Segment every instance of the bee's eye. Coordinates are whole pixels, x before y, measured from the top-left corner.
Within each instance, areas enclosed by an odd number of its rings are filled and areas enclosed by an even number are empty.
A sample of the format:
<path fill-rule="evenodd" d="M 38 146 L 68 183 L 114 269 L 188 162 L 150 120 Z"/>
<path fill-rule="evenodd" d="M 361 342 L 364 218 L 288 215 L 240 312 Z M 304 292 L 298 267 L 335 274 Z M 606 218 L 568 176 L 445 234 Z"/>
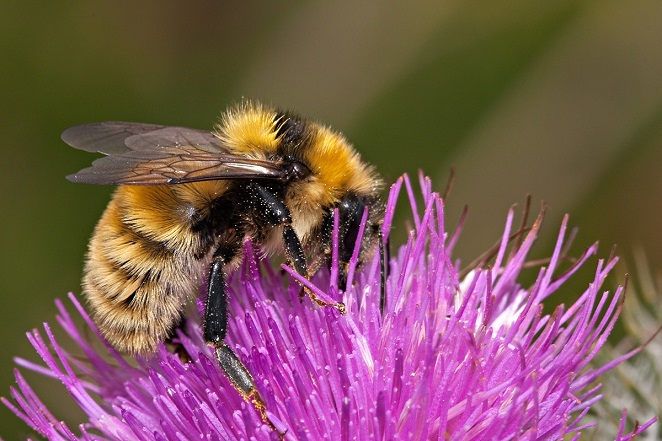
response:
<path fill-rule="evenodd" d="M 304 179 L 312 173 L 310 169 L 306 165 L 299 161 L 288 158 L 286 168 L 286 181 L 299 180 Z"/>

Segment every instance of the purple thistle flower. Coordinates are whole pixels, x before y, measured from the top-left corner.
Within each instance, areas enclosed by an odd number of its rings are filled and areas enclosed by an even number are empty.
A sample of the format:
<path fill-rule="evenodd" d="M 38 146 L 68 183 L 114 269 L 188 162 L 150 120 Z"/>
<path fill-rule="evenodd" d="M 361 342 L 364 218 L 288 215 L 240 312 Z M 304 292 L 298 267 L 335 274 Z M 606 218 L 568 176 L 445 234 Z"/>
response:
<path fill-rule="evenodd" d="M 621 310 L 623 289 L 619 287 L 613 294 L 599 290 L 617 260 L 599 261 L 592 281 L 571 307 L 558 306 L 552 315 L 543 315 L 542 302 L 560 288 L 598 249 L 592 245 L 569 270 L 555 275 L 565 240 L 567 217 L 563 220 L 556 246 L 547 266 L 540 268 L 534 286 L 525 289 L 516 282 L 540 228 L 541 216 L 516 248 L 508 252 L 514 214 L 509 211 L 503 238 L 493 263 L 487 268 L 473 268 L 463 279 L 450 256 L 460 230 L 450 235 L 444 228 L 444 205 L 426 178 L 421 181 L 425 210 L 421 218 L 407 177 L 393 185 L 387 205 L 384 232 L 388 234 L 400 188 L 405 182 L 416 228 L 389 263 L 386 312 L 380 313 L 380 270 L 378 257 L 360 271 L 355 271 L 356 257 L 351 262 L 344 300 L 347 312 L 343 317 L 333 308 L 313 306 L 307 298 L 299 302 L 300 284 L 283 282 L 283 273 L 257 261 L 251 244 L 246 242 L 244 266 L 230 280 L 230 321 L 227 342 L 248 367 L 267 406 L 269 417 L 288 440 L 359 440 L 432 439 L 439 440 L 578 439 L 583 429 L 582 418 L 600 397 L 594 380 L 636 351 L 596 368 L 586 367 L 605 342 Z M 46 364 L 45 368 L 19 358 L 18 365 L 59 379 L 89 420 L 73 430 L 47 410 L 17 369 L 17 388 L 11 388 L 12 401 L 2 401 L 36 431 L 51 440 L 106 439 L 137 440 L 236 439 L 277 440 L 280 435 L 262 421 L 254 406 L 245 402 L 227 380 L 202 338 L 198 318 L 188 321 L 186 331 L 177 337 L 193 360 L 183 365 L 178 356 L 168 352 L 162 344 L 156 356 L 129 363 L 104 341 L 80 303 L 70 294 L 70 300 L 87 327 L 79 330 L 62 302 L 58 301 L 58 322 L 79 348 L 76 353 L 65 351 L 55 339 L 48 324 L 44 325 L 46 341 L 37 330 L 27 336 Z M 331 268 L 306 282 L 285 266 L 286 271 L 322 298 L 339 299 L 337 258 Z M 656 421 L 652 419 L 627 433 L 622 423 L 614 440 L 630 440 Z M 88 326 L 97 337 L 90 340 Z"/>

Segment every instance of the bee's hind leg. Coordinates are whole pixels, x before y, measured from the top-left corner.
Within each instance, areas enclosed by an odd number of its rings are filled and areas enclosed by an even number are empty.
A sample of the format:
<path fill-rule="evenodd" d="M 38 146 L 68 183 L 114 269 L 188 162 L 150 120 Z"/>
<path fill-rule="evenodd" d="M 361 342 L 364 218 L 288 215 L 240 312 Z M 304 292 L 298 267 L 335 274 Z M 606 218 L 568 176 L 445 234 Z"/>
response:
<path fill-rule="evenodd" d="M 254 379 L 246 367 L 230 347 L 224 341 L 227 331 L 228 320 L 227 315 L 227 304 L 228 290 L 223 266 L 225 261 L 224 252 L 228 252 L 222 246 L 214 255 L 210 269 L 208 289 L 203 326 L 203 335 L 207 344 L 213 347 L 215 356 L 226 377 L 245 400 L 251 402 L 261 415 L 263 421 L 283 438 L 284 432 L 277 429 L 275 425 L 269 418 L 266 412 L 266 403 L 257 390 Z"/>

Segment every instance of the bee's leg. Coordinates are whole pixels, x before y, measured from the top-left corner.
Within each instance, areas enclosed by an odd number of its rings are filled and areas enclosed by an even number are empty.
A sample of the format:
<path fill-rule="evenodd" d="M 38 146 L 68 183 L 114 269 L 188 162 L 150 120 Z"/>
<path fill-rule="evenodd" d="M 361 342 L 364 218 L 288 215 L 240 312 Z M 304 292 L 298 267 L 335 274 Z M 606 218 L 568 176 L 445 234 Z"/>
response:
<path fill-rule="evenodd" d="M 223 266 L 228 254 L 237 251 L 231 251 L 220 246 L 214 255 L 210 268 L 208 289 L 203 326 L 203 335 L 207 344 L 213 347 L 216 358 L 229 381 L 244 399 L 252 403 L 261 415 L 263 421 L 267 424 L 282 437 L 284 433 L 280 432 L 269 418 L 266 412 L 266 404 L 256 388 L 255 382 L 251 374 L 234 352 L 224 341 L 227 331 L 228 320 L 227 315 L 227 304 L 228 290 Z"/>
<path fill-rule="evenodd" d="M 379 254 L 380 274 L 380 301 L 379 305 L 381 314 L 383 317 L 386 306 L 386 281 L 387 271 L 386 266 L 388 263 L 388 259 L 386 256 L 385 246 L 381 229 L 378 234 L 378 244 L 379 246 L 378 250 Z"/>
<path fill-rule="evenodd" d="M 225 274 L 223 268 L 225 260 L 223 255 L 223 251 L 220 247 L 214 255 L 210 268 L 204 319 L 203 326 L 204 338 L 207 343 L 215 346 L 222 343 L 227 333 L 227 286 Z"/>
<path fill-rule="evenodd" d="M 182 315 L 175 326 L 173 326 L 169 336 L 164 340 L 165 345 L 170 348 L 172 352 L 178 356 L 180 360 L 183 364 L 189 363 L 193 360 L 190 355 L 179 341 L 176 341 L 176 330 L 180 330 L 182 332 L 186 334 L 186 329 L 187 319 Z"/>
<path fill-rule="evenodd" d="M 291 225 L 292 221 L 290 211 L 282 200 L 268 188 L 252 181 L 248 186 L 248 189 L 256 218 L 260 221 L 272 226 L 282 226 L 285 253 L 291 267 L 300 275 L 306 278 L 309 278 L 308 270 L 304 252 L 300 240 Z M 303 288 L 311 300 L 321 306 L 332 306 L 339 310 L 343 314 L 345 311 L 345 306 L 343 302 L 330 303 L 321 299 L 310 290 Z"/>
<path fill-rule="evenodd" d="M 299 274 L 307 278 L 309 277 L 302 247 L 299 239 L 290 224 L 283 225 L 283 236 L 285 247 L 285 253 L 291 265 L 297 272 Z M 312 291 L 304 287 L 304 291 L 310 298 L 314 302 L 321 306 L 331 306 L 336 308 L 341 314 L 345 314 L 345 304 L 341 302 L 331 303 L 325 301 L 321 299 Z"/>

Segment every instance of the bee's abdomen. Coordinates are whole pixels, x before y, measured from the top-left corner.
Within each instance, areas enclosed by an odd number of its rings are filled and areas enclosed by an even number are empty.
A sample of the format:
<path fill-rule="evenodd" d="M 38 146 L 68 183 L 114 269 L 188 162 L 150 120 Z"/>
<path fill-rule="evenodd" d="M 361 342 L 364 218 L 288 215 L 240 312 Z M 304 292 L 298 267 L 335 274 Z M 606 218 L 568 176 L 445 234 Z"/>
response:
<path fill-rule="evenodd" d="M 131 216 L 133 206 L 129 204 L 119 188 L 100 220 L 90 243 L 83 281 L 83 288 L 91 309 L 93 318 L 108 341 L 119 350 L 135 353 L 147 353 L 155 351 L 159 342 L 167 338 L 183 314 L 186 301 L 197 293 L 206 259 L 195 258 L 180 237 L 173 237 L 173 241 L 164 240 L 161 229 L 151 234 L 149 229 L 160 225 L 150 225 L 151 219 Z M 182 228 L 173 218 L 171 228 Z M 188 243 L 195 245 L 196 241 L 189 238 Z"/>

